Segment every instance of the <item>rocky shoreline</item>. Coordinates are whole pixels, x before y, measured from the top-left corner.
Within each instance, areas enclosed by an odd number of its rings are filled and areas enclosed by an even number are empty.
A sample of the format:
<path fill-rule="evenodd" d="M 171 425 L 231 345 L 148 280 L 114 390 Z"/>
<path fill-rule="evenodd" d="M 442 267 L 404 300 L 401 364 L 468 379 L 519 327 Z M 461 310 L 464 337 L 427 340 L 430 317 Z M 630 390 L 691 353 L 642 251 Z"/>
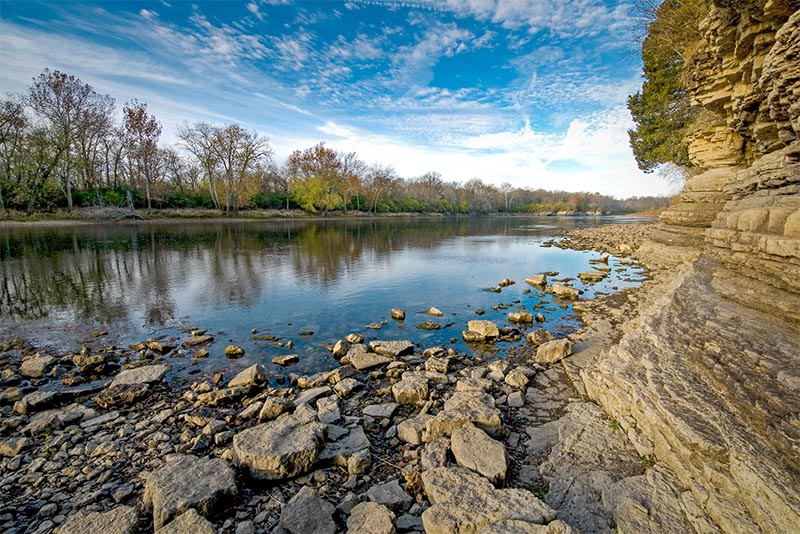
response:
<path fill-rule="evenodd" d="M 673 478 L 638 436 L 588 400 L 580 375 L 621 336 L 624 324 L 635 316 L 639 300 L 655 298 L 664 282 L 661 278 L 675 258 L 641 257 L 653 225 L 623 224 L 575 231 L 551 245 L 613 254 L 612 268 L 640 261 L 654 277 L 641 287 L 574 304 L 588 326 L 562 340 L 536 328 L 504 359 L 488 362 L 441 347 L 419 347 L 404 341 L 365 341 L 353 333 L 331 347 L 340 367 L 310 376 L 288 375 L 292 384 L 274 385 L 263 366 L 256 364 L 233 377 L 217 374 L 183 382 L 165 383 L 169 361 L 158 356 L 172 348 L 147 344 L 129 350 L 102 346 L 102 334 L 93 347 L 72 355 L 51 355 L 19 342 L 5 344 L 0 355 L 0 410 L 0 528 L 9 533 L 160 532 L 290 533 L 311 532 L 535 532 L 539 533 L 610 532 L 622 524 L 630 531 L 680 531 L 696 514 Z M 651 495 L 654 512 L 643 524 L 640 510 L 631 506 L 631 491 L 651 480 L 671 490 Z M 489 321 L 471 321 L 464 339 L 483 341 L 504 335 Z M 56 388 L 47 380 L 55 366 L 72 367 L 73 386 Z M 116 375 L 101 386 L 80 385 L 81 378 L 111 371 Z M 209 341 L 196 332 L 183 341 L 200 350 Z M 536 291 L 545 291 L 546 280 L 530 280 Z"/>

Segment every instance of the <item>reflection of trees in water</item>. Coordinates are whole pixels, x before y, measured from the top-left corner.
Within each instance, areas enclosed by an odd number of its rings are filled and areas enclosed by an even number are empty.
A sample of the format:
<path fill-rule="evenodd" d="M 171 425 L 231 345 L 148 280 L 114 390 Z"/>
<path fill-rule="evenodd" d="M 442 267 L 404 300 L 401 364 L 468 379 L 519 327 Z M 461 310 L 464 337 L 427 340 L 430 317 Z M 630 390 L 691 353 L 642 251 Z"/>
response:
<path fill-rule="evenodd" d="M 210 222 L 184 224 L 122 225 L 0 229 L 0 316 L 28 319 L 47 317 L 55 313 L 70 315 L 73 319 L 101 322 L 133 320 L 140 312 L 150 326 L 167 324 L 178 313 L 193 313 L 196 306 L 237 304 L 247 308 L 260 298 L 264 287 L 280 288 L 296 279 L 312 281 L 322 287 L 327 287 L 364 265 L 378 267 L 388 266 L 395 254 L 411 249 L 435 249 L 446 239 L 459 236 L 492 236 L 510 234 L 520 223 L 499 219 L 458 218 L 454 219 L 393 219 L 326 221 Z M 177 297 L 189 309 L 178 310 Z"/>

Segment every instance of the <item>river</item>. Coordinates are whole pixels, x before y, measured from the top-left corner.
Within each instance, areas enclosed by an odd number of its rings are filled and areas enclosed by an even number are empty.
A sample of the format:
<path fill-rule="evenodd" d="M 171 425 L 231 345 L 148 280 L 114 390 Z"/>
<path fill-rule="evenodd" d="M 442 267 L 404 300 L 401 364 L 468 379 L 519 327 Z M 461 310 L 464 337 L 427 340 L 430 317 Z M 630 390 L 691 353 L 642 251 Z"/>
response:
<path fill-rule="evenodd" d="M 189 328 L 204 328 L 216 337 L 208 358 L 191 363 L 190 352 L 172 353 L 173 364 L 193 372 L 233 366 L 237 369 L 259 361 L 270 367 L 273 356 L 295 353 L 301 356 L 296 372 L 318 371 L 336 364 L 325 347 L 353 331 L 371 339 L 408 339 L 425 347 L 443 345 L 461 352 L 490 350 L 465 344 L 460 335 L 469 320 L 482 318 L 508 326 L 507 313 L 523 309 L 545 315 L 543 327 L 563 335 L 581 326 L 571 306 L 527 286 L 523 279 L 539 272 L 559 272 L 554 278 L 574 278 L 579 272 L 592 270 L 587 260 L 599 254 L 541 246 L 548 240 L 574 228 L 621 222 L 625 218 L 480 218 L 397 218 L 312 221 L 214 221 L 114 224 L 82 226 L 0 227 L 0 336 L 20 336 L 36 344 L 60 350 L 75 350 L 94 333 L 105 331 L 104 340 L 121 345 L 149 338 L 186 339 Z M 612 271 L 605 281 L 590 285 L 574 282 L 586 298 L 642 282 L 642 271 L 611 260 Z M 228 343 L 243 346 L 246 356 L 232 364 L 222 354 Z M 517 283 L 497 293 L 489 290 L 506 277 Z M 440 330 L 420 330 L 414 325 L 429 320 L 443 326 Z M 391 320 L 390 308 L 405 309 L 406 321 Z M 433 306 L 444 312 L 441 318 L 419 313 Z M 492 349 L 502 354 L 508 345 L 501 343 Z M 379 331 L 366 326 L 384 322 Z M 486 310 L 480 318 L 475 309 Z"/>

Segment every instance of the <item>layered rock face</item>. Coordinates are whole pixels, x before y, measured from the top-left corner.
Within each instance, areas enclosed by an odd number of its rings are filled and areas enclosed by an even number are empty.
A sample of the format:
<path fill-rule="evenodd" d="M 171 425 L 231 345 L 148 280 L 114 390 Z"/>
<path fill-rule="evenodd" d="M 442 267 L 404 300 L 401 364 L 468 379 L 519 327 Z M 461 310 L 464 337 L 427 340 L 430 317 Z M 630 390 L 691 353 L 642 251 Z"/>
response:
<path fill-rule="evenodd" d="M 618 345 L 602 357 L 596 369 L 581 373 L 588 393 L 629 431 L 642 454 L 652 454 L 671 469 L 721 532 L 792 532 L 800 521 L 800 261 L 800 1 L 716 0 L 700 26 L 705 39 L 693 63 L 691 98 L 701 109 L 702 124 L 690 139 L 690 156 L 702 172 L 688 181 L 676 204 L 664 213 L 655 241 L 694 249 L 696 259 L 674 269 L 672 283 L 659 300 L 645 308 Z"/>

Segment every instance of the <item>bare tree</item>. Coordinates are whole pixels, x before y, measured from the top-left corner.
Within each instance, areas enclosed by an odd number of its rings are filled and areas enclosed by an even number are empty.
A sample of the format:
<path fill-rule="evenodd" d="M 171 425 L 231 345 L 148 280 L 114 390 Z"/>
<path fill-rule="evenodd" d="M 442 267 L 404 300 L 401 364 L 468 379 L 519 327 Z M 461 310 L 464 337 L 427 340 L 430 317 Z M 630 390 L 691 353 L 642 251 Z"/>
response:
<path fill-rule="evenodd" d="M 151 201 L 152 188 L 159 174 L 160 155 L 158 144 L 162 129 L 154 115 L 149 115 L 147 111 L 147 104 L 139 102 L 135 99 L 125 105 L 123 112 L 125 143 L 132 169 L 138 179 L 144 184 L 147 206 L 148 210 L 152 208 Z"/>

